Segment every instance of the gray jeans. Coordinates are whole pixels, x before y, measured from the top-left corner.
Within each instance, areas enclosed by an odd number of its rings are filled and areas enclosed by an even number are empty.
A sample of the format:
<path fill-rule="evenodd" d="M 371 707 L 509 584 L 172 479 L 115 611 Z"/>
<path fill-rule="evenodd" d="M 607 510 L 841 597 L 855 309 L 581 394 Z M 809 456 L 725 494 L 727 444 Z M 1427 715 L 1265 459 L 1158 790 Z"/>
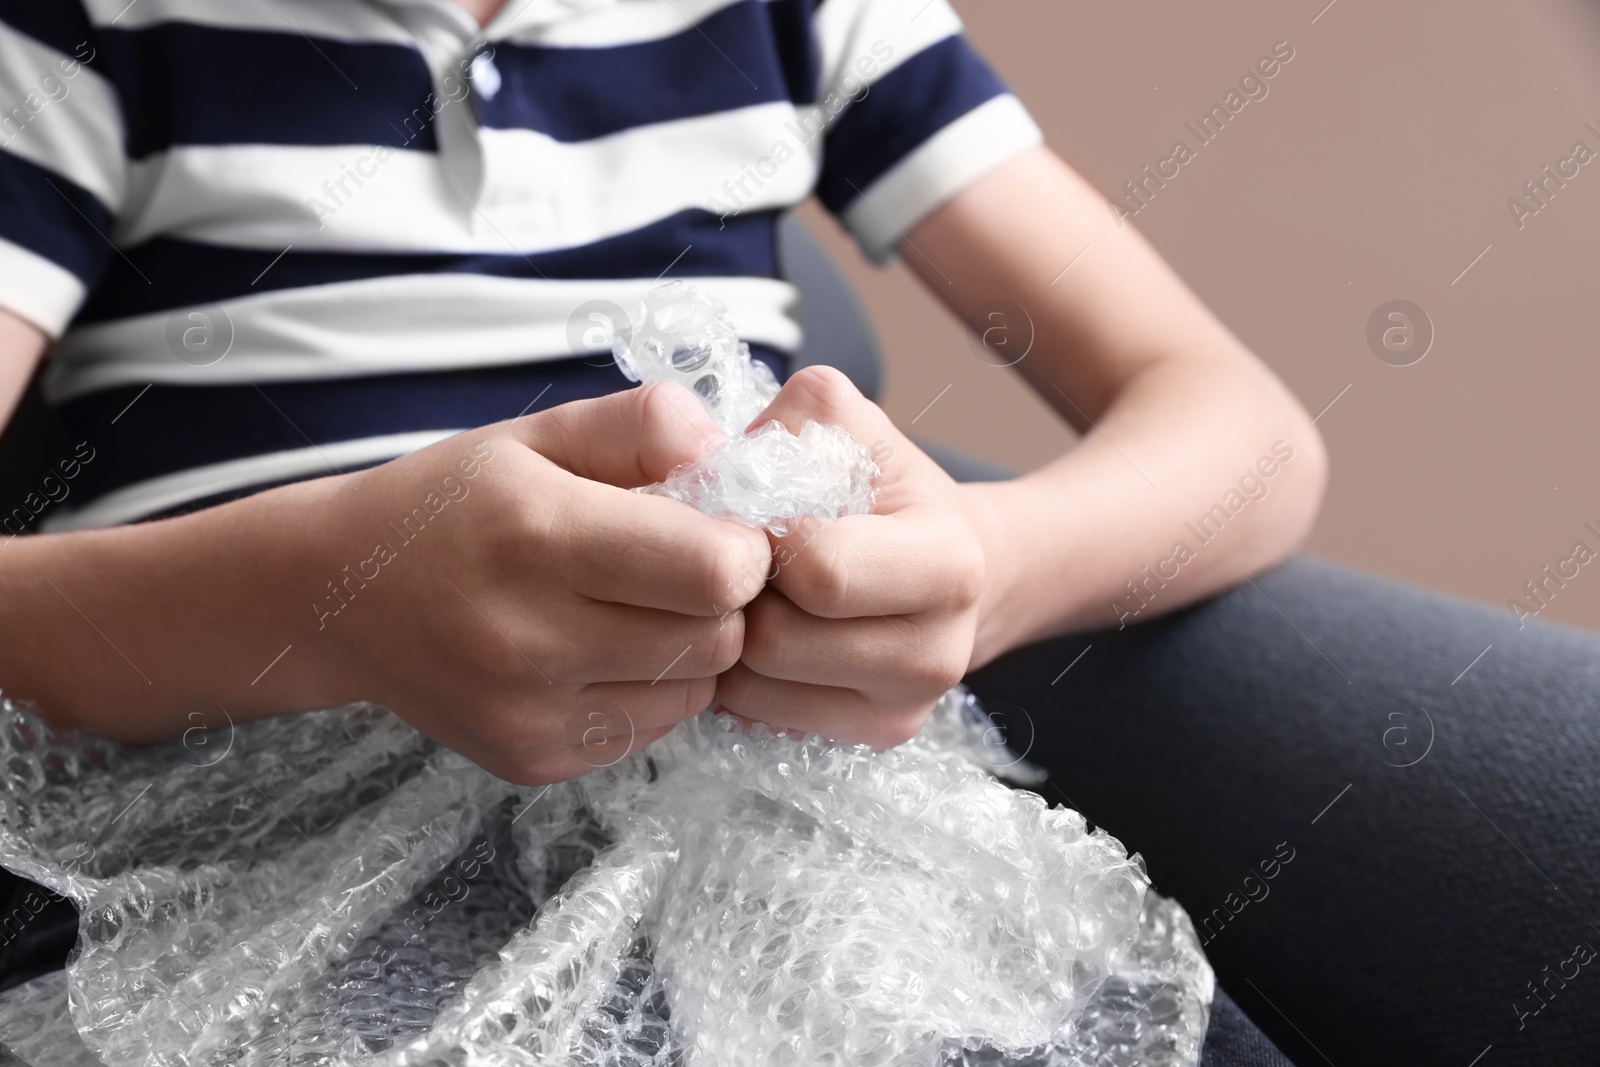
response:
<path fill-rule="evenodd" d="M 1052 771 L 1044 796 L 1071 805 L 1145 857 L 1156 886 L 1189 909 L 1226 991 L 1298 1065 L 1453 1064 L 1594 1063 L 1600 1052 L 1600 689 L 1600 637 L 1533 621 L 1521 628 L 1512 613 L 1442 597 L 1317 561 L 1297 559 L 1210 601 L 1149 623 L 1044 642 L 1006 656 L 968 680 L 1015 746 Z M 1208 1065 L 1280 1062 L 1252 1045 L 1250 1027 L 1224 999 L 1207 1048 Z"/>

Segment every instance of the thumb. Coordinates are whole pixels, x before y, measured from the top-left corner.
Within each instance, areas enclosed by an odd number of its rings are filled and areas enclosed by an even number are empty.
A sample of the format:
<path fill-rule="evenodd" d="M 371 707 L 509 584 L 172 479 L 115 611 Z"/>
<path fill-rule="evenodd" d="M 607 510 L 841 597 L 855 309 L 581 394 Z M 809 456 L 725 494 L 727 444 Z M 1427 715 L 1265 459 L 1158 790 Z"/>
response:
<path fill-rule="evenodd" d="M 894 429 L 883 412 L 863 395 L 842 372 L 824 365 L 813 365 L 798 370 L 788 379 L 764 411 L 754 419 L 747 429 L 752 429 L 777 420 L 793 433 L 798 433 L 807 421 L 843 427 L 860 441 L 865 436 Z"/>
<path fill-rule="evenodd" d="M 513 434 L 532 450 L 579 477 L 630 489 L 662 481 L 673 470 L 700 457 L 706 450 L 726 439 L 693 393 L 677 383 L 659 382 L 593 399 L 572 402 L 512 421 Z"/>

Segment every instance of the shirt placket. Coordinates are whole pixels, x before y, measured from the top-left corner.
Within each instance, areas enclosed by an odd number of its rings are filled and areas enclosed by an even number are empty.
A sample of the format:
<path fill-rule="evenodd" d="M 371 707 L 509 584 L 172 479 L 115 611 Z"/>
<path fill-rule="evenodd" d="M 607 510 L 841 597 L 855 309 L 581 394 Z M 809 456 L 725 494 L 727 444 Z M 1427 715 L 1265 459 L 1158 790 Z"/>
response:
<path fill-rule="evenodd" d="M 405 27 L 431 73 L 432 93 L 427 102 L 435 138 L 441 188 L 440 193 L 448 209 L 460 218 L 466 233 L 475 234 L 484 227 L 478 215 L 484 191 L 485 157 L 476 107 L 473 80 L 474 66 L 480 56 L 492 52 L 483 32 L 464 10 L 449 0 L 383 0 Z"/>

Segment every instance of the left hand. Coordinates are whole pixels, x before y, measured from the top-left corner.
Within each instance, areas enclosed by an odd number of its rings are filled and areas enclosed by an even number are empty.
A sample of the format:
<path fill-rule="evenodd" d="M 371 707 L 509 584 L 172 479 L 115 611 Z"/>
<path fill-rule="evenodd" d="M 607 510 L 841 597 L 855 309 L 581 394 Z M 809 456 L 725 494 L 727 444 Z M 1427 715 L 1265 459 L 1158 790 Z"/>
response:
<path fill-rule="evenodd" d="M 882 469 L 879 498 L 873 514 L 850 516 L 836 522 L 809 522 L 787 538 L 771 538 L 776 575 L 745 609 L 745 636 L 741 661 L 718 678 L 716 700 L 727 711 L 780 728 L 888 748 L 916 735 L 940 695 L 959 681 L 970 665 L 994 565 L 996 523 L 931 459 L 895 428 L 883 411 L 857 391 L 841 372 L 821 366 L 797 371 L 753 426 L 776 420 L 797 433 L 807 420 L 844 427 L 871 453 Z"/>

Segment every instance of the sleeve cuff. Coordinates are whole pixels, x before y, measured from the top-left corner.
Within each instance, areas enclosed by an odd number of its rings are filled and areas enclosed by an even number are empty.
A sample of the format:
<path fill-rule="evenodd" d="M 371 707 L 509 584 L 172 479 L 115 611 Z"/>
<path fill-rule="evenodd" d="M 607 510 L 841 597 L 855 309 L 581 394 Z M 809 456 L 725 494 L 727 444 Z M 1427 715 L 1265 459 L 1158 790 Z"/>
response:
<path fill-rule="evenodd" d="M 869 259 L 882 264 L 893 260 L 899 243 L 928 215 L 1000 166 L 1043 141 L 1041 131 L 1021 103 L 1009 93 L 994 97 L 946 126 L 885 173 L 844 212 L 843 221 Z"/>
<path fill-rule="evenodd" d="M 53 339 L 59 339 L 86 295 L 83 285 L 75 275 L 53 262 L 17 245 L 0 240 L 0 306 L 40 327 Z"/>

